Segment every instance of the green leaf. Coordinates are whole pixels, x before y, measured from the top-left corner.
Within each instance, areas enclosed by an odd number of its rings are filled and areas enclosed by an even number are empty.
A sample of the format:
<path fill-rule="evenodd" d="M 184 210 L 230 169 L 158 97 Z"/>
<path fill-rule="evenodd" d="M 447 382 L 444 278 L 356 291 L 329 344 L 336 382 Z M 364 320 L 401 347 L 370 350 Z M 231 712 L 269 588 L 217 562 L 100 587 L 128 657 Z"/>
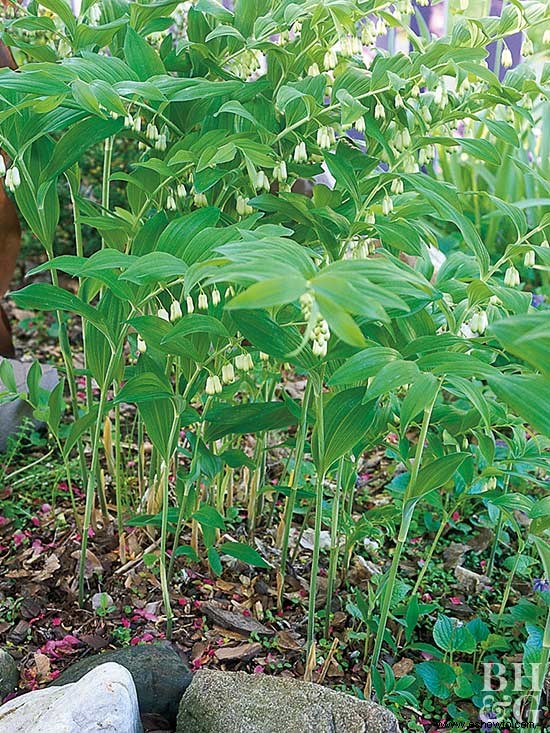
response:
<path fill-rule="evenodd" d="M 137 261 L 130 265 L 126 271 L 120 275 L 120 280 L 126 280 L 139 284 L 143 284 L 149 282 L 167 282 L 178 278 L 185 274 L 188 268 L 186 264 L 179 258 L 164 252 L 152 252 L 140 257 Z"/>
<path fill-rule="evenodd" d="M 229 338 L 229 333 L 221 321 L 211 316 L 199 314 L 189 314 L 184 316 L 165 334 L 161 340 L 161 344 L 169 345 L 180 340 L 182 336 L 187 336 L 197 333 L 202 333 L 217 337 Z"/>
<path fill-rule="evenodd" d="M 446 484 L 466 459 L 471 459 L 471 454 L 459 452 L 446 455 L 433 461 L 420 469 L 415 486 L 411 487 L 409 495 L 411 499 L 417 500 L 434 490 Z"/>
<path fill-rule="evenodd" d="M 489 330 L 496 337 L 506 350 L 544 372 L 550 375 L 550 334 L 549 321 L 547 311 L 541 313 L 508 317 L 492 324 Z"/>
<path fill-rule="evenodd" d="M 406 384 L 413 384 L 419 375 L 419 371 L 417 366 L 414 362 L 402 360 L 395 360 L 388 363 L 381 368 L 376 375 L 368 389 L 365 400 L 371 400 L 381 395 L 395 390 Z"/>
<path fill-rule="evenodd" d="M 548 418 L 550 414 L 550 385 L 548 380 L 541 376 L 532 376 L 500 375 L 496 374 L 488 379 L 489 385 L 498 398 L 512 409 L 516 414 L 520 416 L 534 429 L 545 435 L 550 435 L 550 422 Z"/>
<path fill-rule="evenodd" d="M 384 347 L 369 347 L 354 355 L 347 360 L 342 366 L 337 369 L 328 381 L 329 385 L 340 385 L 351 384 L 357 382 L 364 381 L 378 373 L 382 367 L 391 362 L 400 359 L 400 353 L 393 349 Z"/>
<path fill-rule="evenodd" d="M 239 542 L 227 542 L 218 546 L 217 548 L 220 553 L 229 555 L 245 563 L 255 567 L 269 568 L 270 566 L 255 549 L 246 544 Z"/>
<path fill-rule="evenodd" d="M 297 419 L 288 409 L 285 404 L 278 402 L 267 402 L 265 403 L 253 403 L 237 405 L 229 405 L 215 404 L 208 410 L 205 437 L 205 441 L 213 441 L 230 434 L 236 434 L 257 433 L 266 430 L 277 430 L 296 424 Z"/>
<path fill-rule="evenodd" d="M 60 310 L 76 313 L 94 324 L 105 333 L 105 324 L 95 308 L 86 303 L 72 293 L 57 286 L 46 283 L 33 283 L 11 294 L 12 299 L 20 307 L 27 309 L 34 309 L 47 311 L 52 310 Z"/>
<path fill-rule="evenodd" d="M 305 278 L 295 275 L 268 279 L 254 284 L 249 287 L 243 292 L 234 297 L 226 306 L 229 309 L 254 309 L 263 308 L 290 303 L 295 301 L 305 292 L 307 284 Z"/>
<path fill-rule="evenodd" d="M 441 699 L 445 699 L 451 696 L 452 686 L 456 680 L 456 674 L 452 667 L 444 662 L 434 661 L 420 663 L 416 665 L 415 669 L 431 694 Z"/>
<path fill-rule="evenodd" d="M 54 178 L 71 167 L 75 163 L 80 160 L 83 154 L 97 143 L 102 141 L 106 138 L 114 135 L 123 128 L 123 119 L 101 119 L 97 117 L 82 120 L 71 125 L 69 129 L 59 140 L 56 144 L 49 164 L 42 174 L 42 180 L 46 181 Z"/>
<path fill-rule="evenodd" d="M 400 415 L 400 432 L 404 436 L 412 420 L 420 414 L 433 400 L 439 389 L 439 382 L 432 374 L 421 374 L 413 383 L 410 387 L 402 403 Z"/>
<path fill-rule="evenodd" d="M 222 574 L 223 568 L 220 557 L 216 549 L 212 546 L 209 546 L 207 552 L 207 556 L 209 565 L 213 573 L 218 576 Z"/>
<path fill-rule="evenodd" d="M 318 426 L 314 427 L 312 438 L 312 448 L 314 460 L 319 472 L 323 473 L 338 459 L 350 451 L 363 439 L 374 422 L 376 417 L 375 404 L 363 405 L 363 398 L 366 390 L 361 387 L 357 387 L 338 392 L 327 402 L 323 409 L 324 443 L 322 453 L 320 452 Z"/>
<path fill-rule="evenodd" d="M 162 62 L 156 51 L 131 27 L 127 27 L 126 36 L 124 46 L 125 60 L 133 71 L 135 71 L 141 81 L 145 81 L 153 76 L 165 74 L 166 71 Z"/>
<path fill-rule="evenodd" d="M 224 530 L 226 529 L 224 518 L 215 508 L 204 503 L 192 516 L 192 519 L 196 520 L 202 526 L 212 527 L 217 529 Z"/>
<path fill-rule="evenodd" d="M 131 377 L 123 386 L 118 393 L 114 401 L 116 403 L 135 403 L 137 404 L 154 401 L 166 397 L 173 397 L 173 391 L 168 379 L 162 379 L 156 374 L 152 372 L 145 372 Z"/>

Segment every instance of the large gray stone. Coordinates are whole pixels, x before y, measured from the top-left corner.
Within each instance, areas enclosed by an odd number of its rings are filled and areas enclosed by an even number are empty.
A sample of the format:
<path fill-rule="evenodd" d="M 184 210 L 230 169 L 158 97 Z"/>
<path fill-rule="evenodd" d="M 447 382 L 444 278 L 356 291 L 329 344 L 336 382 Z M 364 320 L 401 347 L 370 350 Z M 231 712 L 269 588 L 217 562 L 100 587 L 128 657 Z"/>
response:
<path fill-rule="evenodd" d="M 136 691 L 132 678 L 128 671 L 120 665 L 109 663 L 98 667 L 87 674 L 79 682 L 61 687 L 50 687 L 28 693 L 12 700 L 0 707 L 0 730 L 4 733 L 141 733 L 142 729 L 139 713 Z"/>
<path fill-rule="evenodd" d="M 193 681 L 186 691 L 181 701 L 176 733 L 395 733 L 399 731 L 397 720 L 390 712 L 373 702 L 363 701 L 349 695 L 314 684 L 300 681 L 293 678 L 249 674 L 242 672 L 222 672 L 202 669 L 194 675 Z"/>
<path fill-rule="evenodd" d="M 10 437 L 17 436 L 25 420 L 30 418 L 37 429 L 42 429 L 45 425 L 32 417 L 32 409 L 29 404 L 20 399 L 9 402 L 0 403 L 0 453 L 5 452 Z M 15 359 L 7 359 L 13 370 L 18 392 L 28 391 L 27 384 L 27 375 L 33 362 L 25 362 Z M 59 381 L 58 371 L 54 367 L 47 365 L 42 365 L 42 372 L 41 387 L 49 391 L 53 390 Z M 7 389 L 0 378 L 0 393 Z"/>
<path fill-rule="evenodd" d="M 75 682 L 92 669 L 107 662 L 112 662 L 122 665 L 131 673 L 136 687 L 141 715 L 159 715 L 171 723 L 175 722 L 181 697 L 192 680 L 192 675 L 175 650 L 167 642 L 135 646 L 109 651 L 80 660 L 64 671 L 52 684 L 56 686 Z"/>
<path fill-rule="evenodd" d="M 9 653 L 2 649 L 0 649 L 0 701 L 7 695 L 15 690 L 18 684 L 19 678 L 19 673 L 16 663 Z"/>

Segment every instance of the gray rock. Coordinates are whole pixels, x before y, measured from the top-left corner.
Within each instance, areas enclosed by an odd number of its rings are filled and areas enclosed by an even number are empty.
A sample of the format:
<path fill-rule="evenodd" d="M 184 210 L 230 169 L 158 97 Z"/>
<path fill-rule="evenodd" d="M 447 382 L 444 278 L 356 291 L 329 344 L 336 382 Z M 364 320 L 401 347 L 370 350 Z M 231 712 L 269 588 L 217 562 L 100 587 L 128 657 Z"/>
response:
<path fill-rule="evenodd" d="M 195 674 L 192 682 L 181 700 L 176 733 L 313 733 L 398 733 L 399 727 L 396 718 L 383 707 L 316 684 L 303 682 L 292 678 L 261 675 L 250 675 L 243 672 L 224 672 L 201 670 Z"/>
<path fill-rule="evenodd" d="M 141 733 L 142 729 L 139 713 L 136 691 L 132 678 L 128 671 L 120 665 L 109 663 L 98 667 L 87 674 L 78 682 L 62 687 L 50 687 L 28 693 L 12 700 L 0 707 L 0 730 L 5 733 Z"/>
<path fill-rule="evenodd" d="M 192 674 L 169 643 L 159 643 L 135 646 L 109 651 L 80 660 L 66 670 L 54 681 L 53 686 L 57 686 L 75 682 L 92 669 L 107 662 L 113 662 L 123 666 L 131 673 L 136 687 L 141 715 L 155 715 L 163 717 L 170 723 L 174 723 L 177 716 L 180 699 L 192 680 Z"/>
<path fill-rule="evenodd" d="M 14 691 L 17 687 L 19 679 L 19 673 L 16 663 L 9 653 L 2 649 L 0 649 L 0 700 L 2 700 L 5 696 Z"/>
<path fill-rule="evenodd" d="M 37 429 L 42 429 L 45 424 L 34 419 L 32 415 L 32 409 L 29 404 L 20 399 L 9 402 L 0 403 L 0 453 L 5 452 L 10 437 L 17 435 L 26 419 L 31 419 Z M 33 362 L 24 362 L 14 359 L 6 359 L 13 367 L 14 375 L 17 386 L 19 392 L 27 391 L 27 374 Z M 53 390 L 59 381 L 58 371 L 54 367 L 47 365 L 42 365 L 42 372 L 41 387 L 49 391 Z M 0 378 L 0 392 L 5 391 L 6 387 Z"/>

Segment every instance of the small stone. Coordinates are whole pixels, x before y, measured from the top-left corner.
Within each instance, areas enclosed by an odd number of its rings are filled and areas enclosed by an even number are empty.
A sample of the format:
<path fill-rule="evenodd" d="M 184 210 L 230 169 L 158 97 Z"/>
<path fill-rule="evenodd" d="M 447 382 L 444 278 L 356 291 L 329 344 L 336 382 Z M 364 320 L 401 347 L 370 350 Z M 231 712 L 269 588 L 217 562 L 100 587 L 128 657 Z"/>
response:
<path fill-rule="evenodd" d="M 16 689 L 19 679 L 19 672 L 15 661 L 8 652 L 0 648 L 0 700 Z"/>
<path fill-rule="evenodd" d="M 130 673 L 120 665 L 109 663 L 100 666 L 90 672 L 77 682 L 63 687 L 50 687 L 25 694 L 10 701 L 0 707 L 0 729 L 5 733 L 29 733 L 33 731 L 44 733 L 83 733 L 141 733 L 142 730 L 135 687 Z"/>
<path fill-rule="evenodd" d="M 399 733 L 397 719 L 387 710 L 373 702 L 360 700 L 352 696 L 319 685 L 290 678 L 264 675 L 250 675 L 243 672 L 222 672 L 210 670 L 200 670 L 182 697 L 176 733 L 261 733 L 288 733 L 296 731 L 302 733 Z"/>
<path fill-rule="evenodd" d="M 181 697 L 193 677 L 172 646 L 166 642 L 158 644 L 143 644 L 105 652 L 79 660 L 63 672 L 50 687 L 76 682 L 93 669 L 108 662 L 112 662 L 124 667 L 131 673 L 136 689 L 139 703 L 140 713 L 161 716 L 171 722 L 175 722 Z"/>

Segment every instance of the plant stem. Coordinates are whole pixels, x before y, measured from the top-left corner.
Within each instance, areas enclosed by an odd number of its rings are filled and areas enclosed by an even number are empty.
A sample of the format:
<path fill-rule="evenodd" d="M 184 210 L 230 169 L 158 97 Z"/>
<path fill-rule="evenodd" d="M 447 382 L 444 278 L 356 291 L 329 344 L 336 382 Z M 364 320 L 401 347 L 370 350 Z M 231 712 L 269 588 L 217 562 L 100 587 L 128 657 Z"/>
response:
<path fill-rule="evenodd" d="M 107 400 L 107 386 L 101 389 L 97 415 L 92 440 L 92 456 L 90 469 L 88 476 L 86 491 L 85 511 L 82 529 L 81 548 L 81 553 L 79 565 L 79 603 L 82 607 L 84 600 L 84 579 L 88 537 L 88 532 L 90 527 L 95 495 L 95 479 L 99 466 L 99 448 L 101 440 L 101 432 L 103 421 L 103 416 Z M 113 373 L 121 354 L 125 339 L 121 334 L 118 348 L 112 354 L 108 365 L 105 385 L 110 384 L 113 378 Z"/>
<path fill-rule="evenodd" d="M 324 466 L 319 466 L 317 474 L 313 555 L 311 568 L 308 607 L 307 638 L 307 648 L 308 656 L 312 649 L 315 639 L 315 614 L 320 548 L 320 537 L 322 526 L 323 500 L 323 487 L 325 475 Z M 316 403 L 316 421 L 318 445 L 318 453 L 321 463 L 324 463 L 324 436 L 323 391 L 323 376 L 321 372 L 316 389 L 315 399 Z"/>
<path fill-rule="evenodd" d="M 300 425 L 296 440 L 295 464 L 290 484 L 290 493 L 286 500 L 285 504 L 284 519 L 284 529 L 281 548 L 280 579 L 279 589 L 278 608 L 282 608 L 282 599 L 288 556 L 289 537 L 294 510 L 296 503 L 296 497 L 299 485 L 306 438 L 308 428 L 307 417 L 312 390 L 312 381 L 308 380 L 306 384 L 304 395 L 302 401 Z"/>
<path fill-rule="evenodd" d="M 172 635 L 172 628 L 173 616 L 170 599 L 166 560 L 168 525 L 169 499 L 169 468 L 171 457 L 170 455 L 164 463 L 161 469 L 162 481 L 162 502 L 161 535 L 159 565 L 161 586 L 163 602 L 166 618 L 166 636 L 169 641 Z M 179 414 L 175 408 L 175 412 L 169 439 L 169 448 L 171 450 L 179 425 Z"/>
<path fill-rule="evenodd" d="M 331 521 L 331 538 L 329 558 L 329 565 L 327 581 L 327 589 L 325 619 L 325 636 L 328 636 L 330 625 L 330 618 L 334 586 L 338 561 L 339 551 L 339 529 L 340 507 L 340 500 L 345 457 L 341 456 L 339 463 L 337 477 L 332 506 Z"/>
<path fill-rule="evenodd" d="M 417 482 L 422 457 L 432 412 L 438 392 L 438 390 L 429 405 L 425 408 L 409 482 L 403 498 L 403 506 L 401 524 L 398 538 L 388 576 L 384 587 L 380 615 L 371 662 L 371 675 L 378 663 L 385 633 L 394 586 L 403 548 L 407 538 L 414 508 L 410 511 L 408 505 L 409 501 Z"/>
<path fill-rule="evenodd" d="M 496 629 L 499 629 L 502 619 L 509 597 L 511 591 L 511 587 L 520 561 L 523 549 L 522 545 L 518 550 L 514 560 L 514 564 L 508 578 L 503 595 L 496 623 Z"/>

